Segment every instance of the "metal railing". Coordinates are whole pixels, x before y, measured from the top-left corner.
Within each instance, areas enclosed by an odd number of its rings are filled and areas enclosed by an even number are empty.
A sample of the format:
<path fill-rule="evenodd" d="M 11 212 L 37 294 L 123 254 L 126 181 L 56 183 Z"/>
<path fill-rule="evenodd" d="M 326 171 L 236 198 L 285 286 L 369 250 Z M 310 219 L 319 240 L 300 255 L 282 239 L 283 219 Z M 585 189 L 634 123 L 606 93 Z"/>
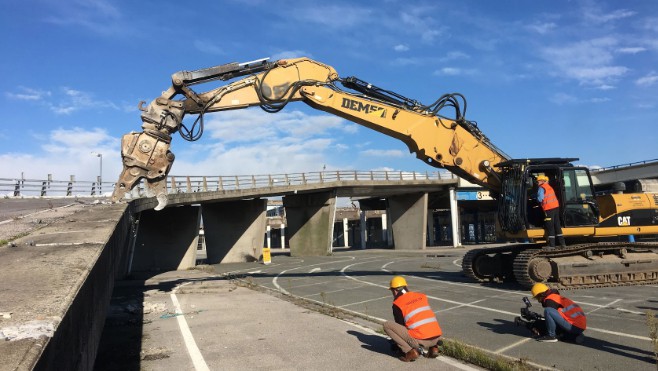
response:
<path fill-rule="evenodd" d="M 657 163 L 658 159 L 652 159 L 654 160 L 650 160 L 640 161 L 624 164 L 598 168 L 590 170 L 593 172 L 598 172 L 623 168 L 635 166 L 647 164 Z"/>
<path fill-rule="evenodd" d="M 265 188 L 269 189 L 278 187 L 315 184 L 319 185 L 344 181 L 357 182 L 387 181 L 394 182 L 407 182 L 437 180 L 456 179 L 455 175 L 446 171 L 418 172 L 394 171 L 350 171 L 330 171 L 299 173 L 255 175 L 211 176 L 182 176 L 170 175 L 167 179 L 167 188 L 169 193 L 184 193 L 238 190 Z M 5 197 L 104 197 L 110 195 L 114 189 L 114 183 L 104 182 L 100 183 L 91 181 L 76 181 L 72 175 L 69 181 L 52 180 L 49 175 L 48 180 L 0 178 L 0 196 Z M 145 197 L 146 193 L 141 182 L 131 193 L 132 198 Z"/>
<path fill-rule="evenodd" d="M 325 171 L 321 172 L 257 175 L 219 176 L 169 176 L 167 188 L 171 193 L 183 192 L 188 193 L 193 192 L 239 190 L 288 186 L 332 183 L 346 181 L 358 182 L 377 181 L 406 182 L 433 180 L 456 179 L 455 175 L 446 171 L 420 172 L 388 171 Z"/>
<path fill-rule="evenodd" d="M 73 175 L 68 181 L 54 180 L 49 175 L 47 180 L 37 179 L 20 179 L 0 178 L 0 196 L 5 197 L 14 197 L 18 198 L 23 197 L 103 197 L 111 194 L 114 188 L 114 184 L 109 182 L 85 181 L 76 181 Z"/>

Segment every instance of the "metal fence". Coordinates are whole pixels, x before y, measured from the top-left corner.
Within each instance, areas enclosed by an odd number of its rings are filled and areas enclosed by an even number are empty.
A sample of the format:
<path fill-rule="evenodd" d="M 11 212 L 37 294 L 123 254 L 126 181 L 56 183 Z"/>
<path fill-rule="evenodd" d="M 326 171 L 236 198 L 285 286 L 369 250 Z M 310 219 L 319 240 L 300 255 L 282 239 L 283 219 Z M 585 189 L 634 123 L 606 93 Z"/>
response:
<path fill-rule="evenodd" d="M 237 190 L 264 188 L 272 188 L 280 186 L 288 186 L 332 183 L 344 181 L 358 182 L 377 181 L 389 181 L 393 182 L 408 181 L 455 179 L 455 175 L 446 171 L 420 172 L 388 171 L 325 171 L 321 172 L 258 175 L 216 176 L 169 176 L 167 188 L 171 192 L 191 192 Z"/>
<path fill-rule="evenodd" d="M 183 193 L 232 190 L 239 190 L 288 186 L 332 183 L 344 181 L 357 182 L 380 181 L 388 181 L 395 182 L 406 181 L 410 182 L 428 180 L 455 179 L 455 175 L 446 171 L 420 172 L 390 171 L 350 171 L 329 171 L 302 173 L 256 175 L 212 176 L 178 176 L 174 175 L 167 178 L 167 188 L 169 193 Z M 54 180 L 49 175 L 47 180 L 0 178 L 0 197 L 107 197 L 114 191 L 114 183 L 93 181 L 76 181 L 73 175 L 68 181 Z M 146 193 L 141 182 L 131 193 L 133 198 L 145 197 Z"/>

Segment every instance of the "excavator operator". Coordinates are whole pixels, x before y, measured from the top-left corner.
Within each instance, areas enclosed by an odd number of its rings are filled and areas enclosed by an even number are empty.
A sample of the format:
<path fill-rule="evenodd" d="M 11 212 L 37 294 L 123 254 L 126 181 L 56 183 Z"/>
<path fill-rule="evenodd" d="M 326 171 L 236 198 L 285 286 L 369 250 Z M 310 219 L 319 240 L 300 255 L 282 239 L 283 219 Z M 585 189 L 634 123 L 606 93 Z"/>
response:
<path fill-rule="evenodd" d="M 426 295 L 422 293 L 409 291 L 406 280 L 400 276 L 394 276 L 390 282 L 390 290 L 394 298 L 392 308 L 395 321 L 386 321 L 383 326 L 386 333 L 396 344 L 398 349 L 404 354 L 398 357 L 402 362 L 414 362 L 421 354 L 429 358 L 436 358 L 439 354 L 438 342 L 442 332 L 437 319 L 430 306 Z"/>
<path fill-rule="evenodd" d="M 536 177 L 538 188 L 537 195 L 536 197 L 544 212 L 544 225 L 548 240 L 548 244 L 547 249 L 554 249 L 556 245 L 556 238 L 561 247 L 566 247 L 565 241 L 561 227 L 560 219 L 559 204 L 555 191 L 548 183 L 549 179 L 546 175 L 541 174 Z"/>

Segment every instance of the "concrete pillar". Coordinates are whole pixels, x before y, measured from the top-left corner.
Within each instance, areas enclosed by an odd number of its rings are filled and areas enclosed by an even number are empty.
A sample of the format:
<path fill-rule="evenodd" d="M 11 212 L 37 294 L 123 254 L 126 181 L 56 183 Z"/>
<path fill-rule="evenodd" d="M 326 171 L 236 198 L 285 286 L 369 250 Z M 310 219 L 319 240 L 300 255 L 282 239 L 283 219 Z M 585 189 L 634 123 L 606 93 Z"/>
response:
<path fill-rule="evenodd" d="M 381 216 L 382 234 L 382 239 L 384 242 L 384 246 L 389 246 L 388 235 L 389 235 L 387 222 L 387 214 L 382 212 Z"/>
<path fill-rule="evenodd" d="M 290 251 L 291 256 L 322 256 L 330 254 L 332 250 L 333 233 L 335 213 L 335 191 L 288 195 L 283 197 L 283 203 L 285 208 L 288 227 Z"/>
<path fill-rule="evenodd" d="M 280 226 L 281 240 L 281 249 L 285 249 L 286 247 L 286 235 L 285 231 L 286 225 L 282 223 Z"/>
<path fill-rule="evenodd" d="M 421 250 L 426 248 L 426 235 L 428 200 L 428 193 L 415 193 L 393 196 L 388 199 L 388 213 L 391 219 L 392 227 L 396 250 Z"/>
<path fill-rule="evenodd" d="M 394 239 L 392 225 L 391 220 L 392 219 L 387 216 L 386 220 L 387 234 L 387 246 L 391 248 L 394 246 Z"/>
<path fill-rule="evenodd" d="M 141 212 L 139 227 L 132 259 L 130 266 L 131 271 L 159 271 L 182 270 L 193 268 L 196 263 L 196 253 L 198 241 L 200 222 L 200 208 L 196 206 L 168 207 L 160 211 L 148 210 Z"/>
<path fill-rule="evenodd" d="M 202 209 L 207 255 L 207 260 L 209 264 L 257 261 L 261 257 L 266 227 L 266 215 L 267 199 L 255 199 L 251 200 L 230 201 L 205 204 Z"/>
<path fill-rule="evenodd" d="M 366 213 L 364 210 L 360 210 L 360 224 L 359 222 L 360 230 L 360 243 L 361 249 L 366 249 L 367 241 L 367 224 Z"/>
<path fill-rule="evenodd" d="M 343 229 L 344 243 L 344 247 L 348 247 L 350 246 L 349 243 L 349 222 L 348 218 L 343 218 Z"/>
<path fill-rule="evenodd" d="M 429 246 L 435 246 L 435 240 L 434 225 L 433 210 L 428 210 L 427 221 L 427 228 L 429 235 Z"/>
<path fill-rule="evenodd" d="M 459 211 L 457 203 L 457 194 L 455 188 L 450 188 L 449 193 L 450 211 L 451 217 L 452 233 L 453 247 L 461 247 L 461 239 L 459 219 Z"/>

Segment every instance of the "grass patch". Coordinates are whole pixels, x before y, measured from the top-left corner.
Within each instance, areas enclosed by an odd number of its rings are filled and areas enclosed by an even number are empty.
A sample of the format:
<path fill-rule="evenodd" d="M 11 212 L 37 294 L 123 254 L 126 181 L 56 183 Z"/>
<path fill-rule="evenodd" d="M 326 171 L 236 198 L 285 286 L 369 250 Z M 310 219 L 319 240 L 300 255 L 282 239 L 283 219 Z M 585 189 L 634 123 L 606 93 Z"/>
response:
<path fill-rule="evenodd" d="M 505 358 L 492 355 L 484 351 L 455 340 L 451 340 L 445 339 L 441 348 L 441 354 L 453 358 L 490 370 L 497 371 L 526 371 L 535 370 L 536 368 L 530 365 L 523 359 L 519 359 L 514 361 Z"/>
<path fill-rule="evenodd" d="M 656 363 L 656 368 L 658 371 L 658 320 L 655 315 L 654 311 L 646 311 L 646 320 L 649 330 L 649 337 L 650 337 L 654 355 L 654 360 Z"/>

